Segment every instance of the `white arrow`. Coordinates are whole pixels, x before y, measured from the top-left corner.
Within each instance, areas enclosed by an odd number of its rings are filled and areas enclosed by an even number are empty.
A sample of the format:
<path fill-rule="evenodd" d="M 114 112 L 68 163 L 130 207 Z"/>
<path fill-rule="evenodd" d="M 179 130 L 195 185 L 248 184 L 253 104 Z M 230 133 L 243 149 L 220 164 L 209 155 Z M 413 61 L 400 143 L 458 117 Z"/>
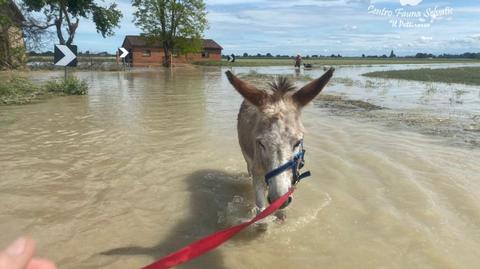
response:
<path fill-rule="evenodd" d="M 122 54 L 118 57 L 122 58 L 125 58 L 129 53 L 125 48 L 121 47 L 122 48 L 118 48 L 122 51 Z"/>
<path fill-rule="evenodd" d="M 56 45 L 59 50 L 64 54 L 64 57 L 54 65 L 65 66 L 66 66 L 76 58 L 76 55 L 65 45 Z"/>

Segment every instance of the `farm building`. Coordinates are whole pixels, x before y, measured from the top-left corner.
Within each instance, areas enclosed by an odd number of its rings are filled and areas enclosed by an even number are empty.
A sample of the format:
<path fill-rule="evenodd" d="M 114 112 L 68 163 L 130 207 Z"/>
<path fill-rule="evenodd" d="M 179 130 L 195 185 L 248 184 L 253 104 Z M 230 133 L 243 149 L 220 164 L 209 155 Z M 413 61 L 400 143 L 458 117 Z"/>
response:
<path fill-rule="evenodd" d="M 22 29 L 22 23 L 26 20 L 13 0 L 0 2 L 0 67 L 4 67 L 9 68 L 24 64 L 25 58 L 25 46 Z"/>
<path fill-rule="evenodd" d="M 143 36 L 132 36 L 130 35 L 125 37 L 122 47 L 129 51 L 129 55 L 126 57 L 126 61 L 132 64 L 133 67 L 146 67 L 161 66 L 164 60 L 164 51 L 161 42 L 148 42 Z M 186 63 L 194 61 L 200 61 L 204 60 L 213 61 L 220 61 L 221 57 L 222 47 L 212 39 L 202 39 L 202 51 L 198 53 L 186 53 L 188 54 L 173 53 L 172 62 L 175 63 Z"/>

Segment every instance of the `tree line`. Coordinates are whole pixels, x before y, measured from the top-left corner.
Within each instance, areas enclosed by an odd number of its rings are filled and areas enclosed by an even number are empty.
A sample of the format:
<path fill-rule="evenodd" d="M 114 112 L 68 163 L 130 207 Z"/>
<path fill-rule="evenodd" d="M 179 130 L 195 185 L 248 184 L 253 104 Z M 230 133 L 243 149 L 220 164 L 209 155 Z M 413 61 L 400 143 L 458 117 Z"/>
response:
<path fill-rule="evenodd" d="M 429 53 L 418 53 L 414 55 L 406 56 L 397 56 L 392 49 L 389 55 L 385 54 L 381 55 L 369 55 L 363 54 L 356 57 L 368 58 L 448 58 L 452 58 L 460 59 L 458 58 L 471 59 L 480 59 L 480 53 L 467 52 L 460 54 L 439 54 L 437 55 Z M 252 59 L 265 58 L 282 58 L 289 59 L 297 57 L 293 55 L 280 54 L 274 55 L 272 53 L 260 54 L 262 53 L 253 54 L 246 53 L 235 55 L 238 58 L 248 58 Z M 345 57 L 340 54 L 322 55 L 313 54 L 311 55 L 307 55 L 301 56 L 305 59 L 330 58 L 341 58 Z M 226 58 L 230 55 L 222 55 L 223 58 Z M 350 57 L 355 57 L 357 56 L 347 56 Z"/>

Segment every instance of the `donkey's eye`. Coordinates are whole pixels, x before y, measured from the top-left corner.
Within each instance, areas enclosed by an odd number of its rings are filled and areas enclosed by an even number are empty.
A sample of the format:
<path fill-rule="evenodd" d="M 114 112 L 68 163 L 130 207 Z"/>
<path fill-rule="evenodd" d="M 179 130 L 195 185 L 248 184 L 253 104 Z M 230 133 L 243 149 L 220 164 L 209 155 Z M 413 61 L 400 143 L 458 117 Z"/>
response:
<path fill-rule="evenodd" d="M 264 150 L 265 150 L 265 146 L 259 141 L 257 141 L 257 144 Z"/>
<path fill-rule="evenodd" d="M 301 142 L 300 140 L 294 144 L 293 149 L 295 149 L 300 146 Z"/>

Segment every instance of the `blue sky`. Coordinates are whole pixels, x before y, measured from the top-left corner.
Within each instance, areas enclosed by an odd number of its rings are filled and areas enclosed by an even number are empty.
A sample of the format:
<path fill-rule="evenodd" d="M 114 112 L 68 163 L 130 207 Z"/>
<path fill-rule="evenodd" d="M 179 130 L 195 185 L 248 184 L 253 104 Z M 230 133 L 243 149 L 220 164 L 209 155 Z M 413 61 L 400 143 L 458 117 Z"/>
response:
<path fill-rule="evenodd" d="M 207 0 L 209 28 L 203 36 L 216 40 L 224 49 L 223 54 L 263 53 L 282 54 L 322 55 L 339 54 L 347 56 L 355 56 L 363 54 L 389 54 L 392 49 L 399 55 L 411 55 L 417 52 L 446 53 L 462 53 L 468 51 L 480 52 L 480 1 L 476 0 L 315 0 L 301 0 L 297 1 L 287 0 Z M 114 52 L 121 44 L 125 35 L 139 34 L 140 30 L 133 24 L 133 9 L 130 1 L 116 1 L 124 15 L 120 28 L 116 29 L 116 36 L 104 39 L 96 33 L 93 23 L 85 20 L 81 22 L 75 40 L 81 51 L 91 50 L 96 52 L 105 51 Z M 423 27 L 393 27 L 390 20 L 401 20 L 421 25 Z M 436 8 L 438 12 L 451 11 L 433 18 L 424 16 L 428 9 Z M 417 6 L 406 5 L 402 6 L 400 1 L 421 1 Z M 392 17 L 381 16 L 380 11 L 388 12 L 393 11 Z M 421 19 L 411 15 L 417 12 L 421 13 Z M 396 13 L 400 8 L 403 12 Z"/>

